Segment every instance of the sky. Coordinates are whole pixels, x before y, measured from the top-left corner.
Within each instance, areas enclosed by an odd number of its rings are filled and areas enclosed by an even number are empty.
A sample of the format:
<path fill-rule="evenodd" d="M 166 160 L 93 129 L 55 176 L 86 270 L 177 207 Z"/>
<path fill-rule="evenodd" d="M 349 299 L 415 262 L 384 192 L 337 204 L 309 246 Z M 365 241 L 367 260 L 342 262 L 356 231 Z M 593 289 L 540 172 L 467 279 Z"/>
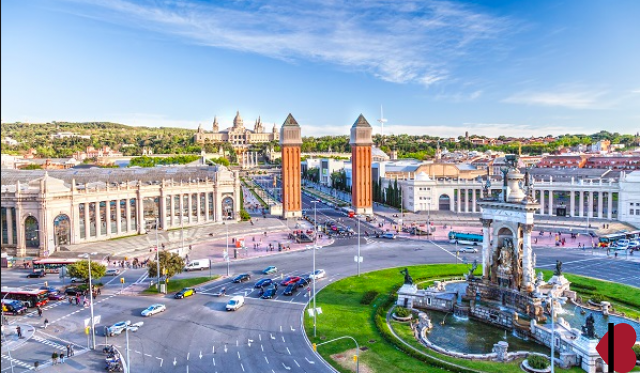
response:
<path fill-rule="evenodd" d="M 230 126 L 237 110 L 241 113 L 245 126 L 251 128 L 259 116 L 269 131 L 274 123 L 280 126 L 290 112 L 302 126 L 303 136 L 345 135 L 361 112 L 379 134 L 382 108 L 385 117 L 384 134 L 422 134 L 447 137 L 468 133 L 489 136 L 536 136 L 607 131 L 635 134 L 640 128 L 640 0 L 563 0 L 513 1 L 315 0 L 222 0 L 214 1 L 152 0 L 9 0 L 1 2 L 1 118 L 3 122 L 106 121 L 135 125 L 210 129 L 215 115 L 223 129 Z"/>

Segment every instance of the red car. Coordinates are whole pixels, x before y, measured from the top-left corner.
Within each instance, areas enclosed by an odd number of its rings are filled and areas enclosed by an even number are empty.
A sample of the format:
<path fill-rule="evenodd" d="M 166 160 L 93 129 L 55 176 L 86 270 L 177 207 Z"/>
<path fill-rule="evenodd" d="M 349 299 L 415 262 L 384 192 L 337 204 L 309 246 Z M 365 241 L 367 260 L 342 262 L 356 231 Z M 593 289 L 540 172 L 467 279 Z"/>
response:
<path fill-rule="evenodd" d="M 294 284 L 298 282 L 301 278 L 297 276 L 292 276 L 294 277 L 288 277 L 284 279 L 281 283 L 281 285 L 286 286 L 290 284 Z"/>

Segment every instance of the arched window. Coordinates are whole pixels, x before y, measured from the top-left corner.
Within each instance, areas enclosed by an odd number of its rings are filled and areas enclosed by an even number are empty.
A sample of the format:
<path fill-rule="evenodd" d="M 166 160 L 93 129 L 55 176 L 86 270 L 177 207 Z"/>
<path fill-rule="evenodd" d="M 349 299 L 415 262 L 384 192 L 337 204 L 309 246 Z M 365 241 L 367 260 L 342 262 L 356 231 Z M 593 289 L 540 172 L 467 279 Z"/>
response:
<path fill-rule="evenodd" d="M 234 213 L 233 204 L 233 200 L 231 197 L 227 197 L 223 199 L 222 204 L 223 215 L 223 219 L 233 219 Z"/>
<path fill-rule="evenodd" d="M 40 247 L 39 230 L 39 226 L 38 222 L 36 218 L 32 216 L 28 216 L 25 220 L 25 241 L 26 247 L 31 247 L 36 248 Z"/>
<path fill-rule="evenodd" d="M 57 246 L 70 244 L 71 232 L 70 218 L 64 214 L 59 214 L 54 220 L 54 233 L 55 245 Z"/>

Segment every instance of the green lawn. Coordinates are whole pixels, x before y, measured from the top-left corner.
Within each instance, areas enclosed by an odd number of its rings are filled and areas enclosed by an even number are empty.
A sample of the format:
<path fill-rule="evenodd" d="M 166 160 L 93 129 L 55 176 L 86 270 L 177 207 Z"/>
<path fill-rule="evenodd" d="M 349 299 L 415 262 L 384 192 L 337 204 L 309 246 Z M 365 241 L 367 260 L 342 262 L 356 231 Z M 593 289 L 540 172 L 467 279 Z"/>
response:
<path fill-rule="evenodd" d="M 321 307 L 323 313 L 317 316 L 317 337 L 313 337 L 313 318 L 305 314 L 304 326 L 311 342 L 319 343 L 342 336 L 350 336 L 356 339 L 361 347 L 369 348 L 362 355 L 360 361 L 376 372 L 382 373 L 396 371 L 409 373 L 436 372 L 445 372 L 439 367 L 448 362 L 467 368 L 488 372 L 520 372 L 519 361 L 506 364 L 452 358 L 438 354 L 426 348 L 413 338 L 412 333 L 408 326 L 397 323 L 393 324 L 395 332 L 405 341 L 429 356 L 444 360 L 442 364 L 434 361 L 426 363 L 410 356 L 385 339 L 376 326 L 375 321 L 377 317 L 380 324 L 381 316 L 375 314 L 378 308 L 387 304 L 388 295 L 393 293 L 403 284 L 403 275 L 399 273 L 402 268 L 393 268 L 363 274 L 359 277 L 352 277 L 341 280 L 327 286 L 317 296 L 317 307 Z M 460 276 L 468 270 L 466 265 L 443 264 L 436 265 L 408 266 L 409 271 L 415 283 Z M 566 274 L 568 280 L 583 286 L 596 286 L 599 293 L 612 295 L 630 303 L 639 302 L 633 297 L 638 295 L 637 288 Z M 335 368 L 342 372 L 350 371 L 334 362 L 330 356 L 350 350 L 355 347 L 351 340 L 343 340 L 318 347 L 318 353 Z M 370 305 L 364 305 L 360 302 L 367 291 L 373 291 L 380 293 Z M 582 372 L 576 367 L 569 370 L 558 370 L 558 372 Z M 481 267 L 475 272 L 481 274 Z"/>
<path fill-rule="evenodd" d="M 169 293 L 178 291 L 186 287 L 193 287 L 199 285 L 203 283 L 217 279 L 220 275 L 215 275 L 211 277 L 200 277 L 181 279 L 174 280 L 172 279 L 169 280 L 167 292 Z M 157 286 L 153 286 L 143 291 L 143 293 L 152 294 L 158 294 L 156 287 Z"/>

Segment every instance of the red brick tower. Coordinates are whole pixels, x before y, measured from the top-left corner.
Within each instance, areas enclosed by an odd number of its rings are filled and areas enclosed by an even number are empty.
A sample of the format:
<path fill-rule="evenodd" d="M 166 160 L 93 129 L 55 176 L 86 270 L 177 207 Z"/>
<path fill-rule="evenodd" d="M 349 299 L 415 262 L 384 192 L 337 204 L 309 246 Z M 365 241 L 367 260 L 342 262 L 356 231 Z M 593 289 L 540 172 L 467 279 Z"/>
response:
<path fill-rule="evenodd" d="M 283 218 L 302 217 L 301 198 L 301 147 L 302 143 L 300 126 L 290 113 L 281 127 L 281 132 L 280 141 L 282 153 L 282 177 L 283 199 Z"/>
<path fill-rule="evenodd" d="M 352 203 L 353 209 L 356 214 L 373 214 L 372 203 L 372 152 L 372 128 L 362 114 L 361 114 L 354 123 L 351 129 L 350 143 L 352 151 L 351 161 L 352 165 Z"/>

